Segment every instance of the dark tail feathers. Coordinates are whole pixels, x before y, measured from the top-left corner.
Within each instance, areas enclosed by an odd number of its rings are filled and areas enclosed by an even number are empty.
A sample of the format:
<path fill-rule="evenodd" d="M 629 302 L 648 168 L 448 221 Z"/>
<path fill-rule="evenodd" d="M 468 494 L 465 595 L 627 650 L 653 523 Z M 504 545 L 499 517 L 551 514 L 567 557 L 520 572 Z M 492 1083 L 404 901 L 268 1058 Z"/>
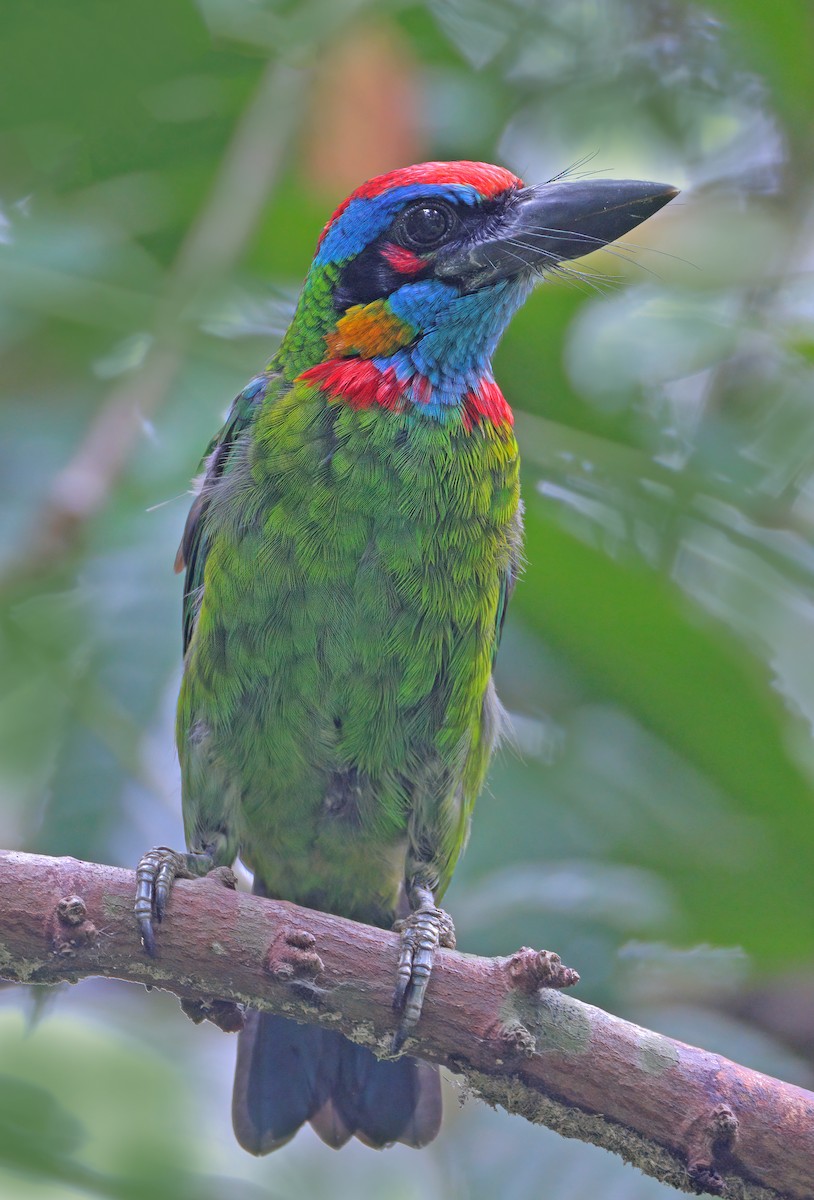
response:
<path fill-rule="evenodd" d="M 284 1145 L 307 1119 L 325 1142 L 337 1149 L 353 1135 L 376 1149 L 398 1141 L 417 1148 L 428 1144 L 438 1133 L 441 1117 L 440 1079 L 436 1067 L 410 1058 L 380 1061 L 368 1050 L 351 1042 L 336 1032 L 304 1025 L 267 1013 L 250 1011 L 239 1038 L 233 1104 L 233 1122 L 237 1139 L 246 1150 L 259 1156 Z"/>

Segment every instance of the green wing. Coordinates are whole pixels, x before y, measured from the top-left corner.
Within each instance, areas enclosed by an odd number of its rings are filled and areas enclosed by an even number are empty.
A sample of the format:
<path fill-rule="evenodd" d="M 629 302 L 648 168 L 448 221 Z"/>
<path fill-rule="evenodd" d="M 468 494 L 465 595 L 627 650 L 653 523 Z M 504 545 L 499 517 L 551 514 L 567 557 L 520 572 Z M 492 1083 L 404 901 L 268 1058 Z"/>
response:
<path fill-rule="evenodd" d="M 513 592 L 522 564 L 521 544 L 522 540 L 522 504 L 520 510 L 517 514 L 510 536 L 511 540 L 511 557 L 507 568 L 501 576 L 495 627 L 495 635 L 492 662 L 493 668 L 496 659 L 506 618 L 509 601 Z"/>
<path fill-rule="evenodd" d="M 183 608 L 183 648 L 186 653 L 195 625 L 204 578 L 204 571 L 209 545 L 206 517 L 214 485 L 228 471 L 233 452 L 242 436 L 251 425 L 275 377 L 271 376 L 259 376 L 251 381 L 238 395 L 233 402 L 224 425 L 209 444 L 200 466 L 198 491 L 189 513 L 175 562 L 176 573 L 186 569 Z"/>

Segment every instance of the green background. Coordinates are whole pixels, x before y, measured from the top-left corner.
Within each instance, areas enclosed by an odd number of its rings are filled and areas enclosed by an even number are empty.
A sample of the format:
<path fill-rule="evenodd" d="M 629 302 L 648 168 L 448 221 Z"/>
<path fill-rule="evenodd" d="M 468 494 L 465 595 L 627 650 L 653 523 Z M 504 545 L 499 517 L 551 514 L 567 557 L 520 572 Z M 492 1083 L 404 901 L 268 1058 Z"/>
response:
<path fill-rule="evenodd" d="M 180 795 L 171 724 L 180 671 L 180 584 L 171 569 L 199 456 L 232 397 L 266 360 L 287 321 L 321 224 L 348 190 L 375 172 L 429 157 L 498 160 L 534 182 L 563 172 L 667 180 L 682 196 L 618 247 L 541 286 L 513 324 L 497 355 L 496 372 L 518 419 L 527 510 L 527 567 L 515 594 L 498 663 L 499 690 L 514 719 L 517 745 L 499 752 L 448 902 L 463 950 L 493 954 L 528 944 L 555 949 L 583 975 L 577 995 L 631 1019 L 809 1087 L 814 1081 L 814 548 L 814 82 L 814 8 L 804 0 L 712 0 L 703 7 L 672 0 L 430 0 L 425 4 L 240 0 L 5 0 L 0 66 L 0 845 L 129 865 L 151 844 L 181 845 Z M 445 1130 L 429 1150 L 374 1153 L 354 1143 L 336 1157 L 307 1131 L 270 1159 L 253 1161 L 233 1143 L 229 1117 L 233 1039 L 184 1020 L 173 998 L 101 980 L 53 992 L 0 991 L 0 1192 L 27 1197 L 384 1197 L 654 1198 L 669 1192 L 613 1158 L 468 1101 L 449 1082 Z"/>

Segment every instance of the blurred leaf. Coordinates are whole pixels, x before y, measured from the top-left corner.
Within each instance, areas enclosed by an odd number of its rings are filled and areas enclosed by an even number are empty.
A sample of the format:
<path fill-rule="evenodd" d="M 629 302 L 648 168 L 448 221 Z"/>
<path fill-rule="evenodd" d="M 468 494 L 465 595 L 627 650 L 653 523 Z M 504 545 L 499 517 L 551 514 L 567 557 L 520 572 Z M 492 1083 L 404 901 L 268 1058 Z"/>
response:
<path fill-rule="evenodd" d="M 86 1138 L 81 1124 L 74 1115 L 62 1109 L 51 1095 L 41 1088 L 4 1075 L 0 1079 L 0 1152 L 6 1159 L 24 1167 L 37 1161 L 45 1145 L 53 1155 L 55 1163 L 61 1156 L 73 1153 Z"/>
<path fill-rule="evenodd" d="M 143 1051 L 135 1046 L 125 1047 L 117 1037 L 91 1032 L 85 1023 L 49 1016 L 19 1044 L 19 1019 L 0 1016 L 0 1045 L 8 1072 L 0 1078 L 0 1178 L 20 1174 L 29 1179 L 68 1185 L 68 1191 L 122 1200 L 220 1200 L 226 1191 L 237 1200 L 255 1200 L 261 1192 L 237 1180 L 210 1178 L 193 1171 L 183 1161 L 190 1156 L 174 1152 L 174 1129 L 181 1123 L 173 1113 L 171 1096 L 179 1100 L 179 1080 L 156 1058 L 145 1064 Z M 119 1103 L 132 1105 L 127 1122 L 109 1102 L 114 1094 Z M 156 1086 L 163 1077 L 163 1091 Z"/>
<path fill-rule="evenodd" d="M 806 65 L 805 56 L 800 54 L 800 46 L 810 46 L 814 38 L 814 11 L 808 3 L 790 3 L 768 7 L 759 0 L 713 0 L 709 7 L 720 15 L 734 32 L 751 66 L 771 82 L 774 100 L 786 119 L 789 135 L 803 147 L 811 145 L 807 133 L 814 90 L 811 74 Z"/>
<path fill-rule="evenodd" d="M 740 944 L 769 963 L 814 949 L 814 932 L 809 918 L 814 892 L 808 859 L 814 851 L 814 813 L 810 782 L 787 754 L 787 716 L 756 665 L 743 658 L 733 640 L 701 623 L 672 588 L 641 567 L 616 561 L 568 536 L 539 501 L 532 501 L 527 528 L 528 570 L 514 601 L 527 620 L 575 665 L 597 690 L 634 711 L 643 725 L 656 731 L 706 774 L 755 823 L 751 851 L 738 866 L 729 860 L 718 869 L 704 857 L 702 871 L 690 855 L 672 861 L 671 882 L 681 888 L 683 903 L 709 940 Z M 698 842 L 706 843 L 706 831 L 699 826 Z M 743 922 L 744 904 L 751 915 Z"/>

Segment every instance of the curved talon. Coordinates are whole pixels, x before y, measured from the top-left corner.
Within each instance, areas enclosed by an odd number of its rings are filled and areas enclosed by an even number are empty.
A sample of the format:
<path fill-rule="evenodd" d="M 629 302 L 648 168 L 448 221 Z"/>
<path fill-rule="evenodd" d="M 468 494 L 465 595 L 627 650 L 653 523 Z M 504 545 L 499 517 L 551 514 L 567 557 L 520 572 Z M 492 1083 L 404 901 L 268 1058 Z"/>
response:
<path fill-rule="evenodd" d="M 397 980 L 393 998 L 393 1008 L 403 1014 L 393 1039 L 392 1050 L 397 1053 L 419 1021 L 437 947 L 455 948 L 454 926 L 448 914 L 434 905 L 425 904 L 400 923 L 402 942 L 397 972 Z"/>
<path fill-rule="evenodd" d="M 134 913 L 139 925 L 142 942 L 146 951 L 151 957 L 155 957 L 157 952 L 154 924 L 154 919 L 159 922 L 163 919 L 172 885 L 176 877 L 191 877 L 192 873 L 188 869 L 186 856 L 166 847 L 155 847 L 142 856 L 137 867 L 136 875 L 137 883 Z"/>
<path fill-rule="evenodd" d="M 172 858 L 166 856 L 161 862 L 155 877 L 155 887 L 154 906 L 156 918 L 159 922 L 163 920 L 165 913 L 171 887 L 177 875 L 184 873 L 176 860 L 182 856 L 176 855 Z"/>

